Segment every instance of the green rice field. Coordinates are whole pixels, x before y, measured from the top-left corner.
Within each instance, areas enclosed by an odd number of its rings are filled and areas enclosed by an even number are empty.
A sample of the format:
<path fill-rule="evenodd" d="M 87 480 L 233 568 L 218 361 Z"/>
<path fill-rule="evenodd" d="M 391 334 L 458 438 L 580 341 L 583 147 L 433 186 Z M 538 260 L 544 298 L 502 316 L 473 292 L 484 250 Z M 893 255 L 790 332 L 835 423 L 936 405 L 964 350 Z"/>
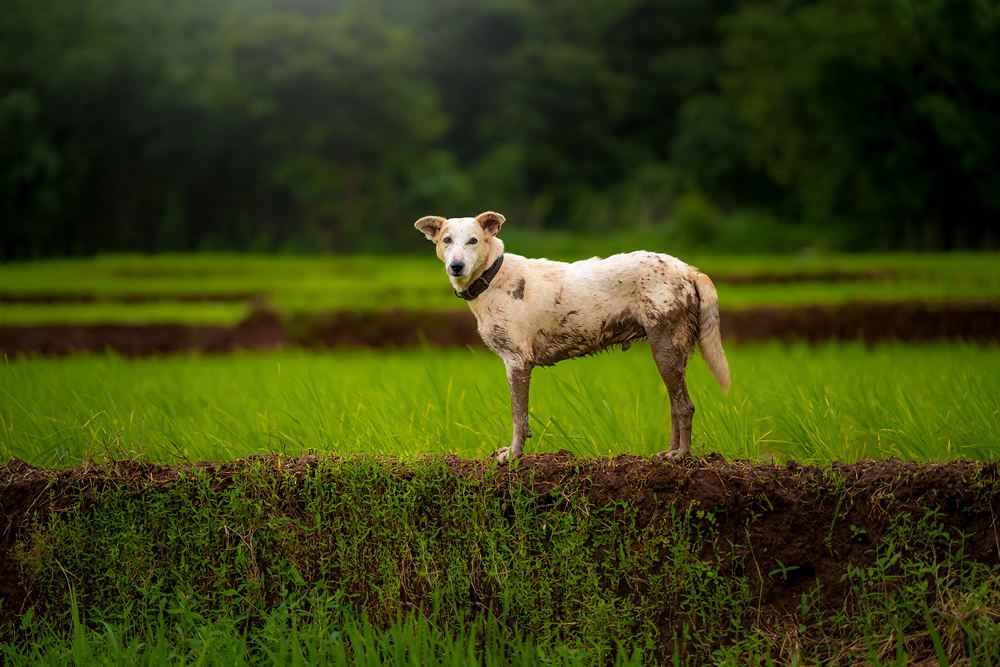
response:
<path fill-rule="evenodd" d="M 248 314 L 250 297 L 257 295 L 282 312 L 405 309 L 424 310 L 463 309 L 452 293 L 429 243 L 425 254 L 400 256 L 344 256 L 318 257 L 211 255 L 120 256 L 0 265 L 0 297 L 31 298 L 56 297 L 41 303 L 5 302 L 0 298 L 0 326 L 73 323 L 160 322 L 232 324 Z M 854 301 L 947 300 L 983 301 L 1000 299 L 1000 258 L 995 254 L 960 253 L 944 255 L 732 256 L 682 256 L 715 279 L 723 309 L 770 305 L 835 304 Z M 569 260 L 630 250 L 641 246 L 623 242 L 568 249 L 553 245 L 551 257 Z M 190 302 L 185 299 L 206 296 L 225 301 Z M 121 300 L 137 296 L 152 302 L 125 303 Z M 517 253 L 518 243 L 508 240 L 508 249 Z M 525 242 L 522 247 L 533 249 L 536 244 Z"/>
<path fill-rule="evenodd" d="M 0 369 L 0 458 L 19 457 L 40 466 L 77 464 L 86 459 L 140 454 L 156 462 L 225 460 L 268 452 L 414 455 L 449 453 L 465 458 L 483 457 L 510 441 L 509 393 L 501 360 L 485 350 L 425 348 L 395 353 L 352 350 L 317 352 L 291 350 L 230 356 L 188 356 L 128 360 L 114 355 L 22 360 Z M 913 460 L 993 459 L 1000 451 L 1000 348 L 949 344 L 864 346 L 860 344 L 784 345 L 775 343 L 728 347 L 734 389 L 724 396 L 697 354 L 689 364 L 688 383 L 696 409 L 693 442 L 696 456 L 718 451 L 727 458 L 773 457 L 815 463 L 897 457 Z M 583 456 L 653 455 L 669 441 L 669 402 L 646 345 L 638 345 L 626 352 L 616 351 L 534 370 L 531 392 L 532 437 L 526 451 L 549 452 L 566 449 Z"/>
<path fill-rule="evenodd" d="M 972 555 L 973 531 L 986 535 L 997 488 L 995 464 L 952 463 L 982 471 L 951 488 L 907 467 L 944 461 L 1000 459 L 1000 346 L 958 342 L 725 343 L 733 389 L 724 396 L 696 352 L 686 375 L 694 404 L 693 460 L 678 466 L 616 455 L 650 456 L 665 449 L 670 437 L 669 400 L 646 343 L 533 371 L 528 454 L 568 451 L 576 455 L 552 491 L 539 494 L 516 481 L 522 469 L 482 462 L 481 475 L 455 475 L 455 458 L 484 460 L 511 439 L 509 394 L 502 361 L 486 349 L 426 345 L 392 352 L 353 348 L 124 357 L 112 351 L 56 357 L 25 355 L 0 360 L 0 464 L 10 461 L 4 508 L 11 526 L 4 563 L 25 589 L 16 608 L 0 604 L 0 659 L 6 664 L 548 664 L 907 664 L 916 659 L 970 665 L 1000 664 L 1000 578 L 991 544 Z M 284 315 L 312 312 L 461 309 L 428 245 L 426 256 L 348 257 L 133 256 L 0 265 L 0 325 L 141 323 L 236 324 L 263 300 Z M 715 279 L 723 309 L 847 302 L 1000 301 L 1000 259 L 993 254 L 809 257 L 685 257 Z M 603 484 L 596 475 L 643 465 L 633 492 L 660 474 L 702 475 L 729 465 L 729 485 L 774 477 L 752 512 L 738 514 L 752 492 L 692 499 L 705 488 L 671 486 L 686 502 L 660 499 L 650 524 L 640 521 L 638 495 L 602 504 L 588 499 Z M 202 472 L 153 482 L 150 463 L 233 462 L 229 487 Z M 872 460 L 901 472 L 868 488 L 828 463 Z M 324 455 L 301 480 L 253 454 Z M 569 259 L 630 249 L 577 245 L 538 247 L 531 254 Z M 28 498 L 17 485 L 46 474 L 11 459 L 55 470 Z M 54 480 L 64 473 L 97 490 L 92 498 Z M 36 515 L 33 499 L 59 500 L 63 509 Z M 781 610 L 762 596 L 765 589 L 794 599 Z M 813 469 L 760 465 L 772 461 L 826 466 Z"/>

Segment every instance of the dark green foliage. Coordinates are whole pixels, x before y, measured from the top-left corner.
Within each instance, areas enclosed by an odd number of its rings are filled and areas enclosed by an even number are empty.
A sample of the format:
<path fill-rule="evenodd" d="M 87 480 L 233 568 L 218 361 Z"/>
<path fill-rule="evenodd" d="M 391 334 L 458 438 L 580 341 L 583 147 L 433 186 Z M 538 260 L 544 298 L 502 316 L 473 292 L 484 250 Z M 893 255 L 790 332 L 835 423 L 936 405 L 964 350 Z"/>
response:
<path fill-rule="evenodd" d="M 852 249 L 991 247 L 998 241 L 988 222 L 1000 213 L 997 170 L 1000 127 L 994 108 L 1000 91 L 1000 8 L 985 0 L 906 1 L 860 5 L 844 0 L 741 2 L 734 0 L 483 2 L 205 0 L 152 4 L 121 0 L 0 0 L 0 259 L 117 251 L 244 250 L 352 251 L 418 248 L 410 221 L 426 213 L 458 215 L 499 208 L 520 226 L 595 233 L 608 228 L 658 231 L 664 247 L 776 250 L 813 246 Z M 707 234 L 675 227 L 677 200 L 691 191 L 719 208 L 718 228 Z M 767 223 L 760 233 L 746 234 L 742 210 Z"/>
<path fill-rule="evenodd" d="M 859 243 L 927 249 L 975 246 L 996 235 L 986 221 L 1000 216 L 1000 180 L 995 165 L 1000 154 L 1000 119 L 995 112 L 1000 91 L 1000 4 L 977 0 L 904 0 L 897 2 L 859 3 L 848 0 L 827 0 L 819 2 L 774 2 L 751 5 L 723 21 L 727 66 L 723 79 L 726 95 L 751 128 L 745 138 L 749 160 L 765 168 L 775 183 L 785 188 L 795 210 L 811 220 L 856 220 L 858 229 L 867 229 L 867 240 Z"/>

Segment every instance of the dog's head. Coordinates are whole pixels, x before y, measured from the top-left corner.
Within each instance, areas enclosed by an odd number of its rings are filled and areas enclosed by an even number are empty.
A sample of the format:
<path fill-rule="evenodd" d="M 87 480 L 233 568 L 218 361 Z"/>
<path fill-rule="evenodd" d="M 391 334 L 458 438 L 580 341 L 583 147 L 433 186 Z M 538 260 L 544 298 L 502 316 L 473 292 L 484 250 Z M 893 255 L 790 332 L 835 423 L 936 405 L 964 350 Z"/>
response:
<path fill-rule="evenodd" d="M 500 241 L 495 238 L 506 218 L 500 214 L 493 212 L 485 212 L 473 218 L 455 218 L 447 219 L 435 216 L 423 217 L 415 223 L 415 227 L 426 235 L 428 239 L 435 243 L 438 257 L 442 260 L 451 281 L 458 289 L 464 288 L 470 281 L 471 276 L 482 272 L 490 255 L 491 245 Z"/>

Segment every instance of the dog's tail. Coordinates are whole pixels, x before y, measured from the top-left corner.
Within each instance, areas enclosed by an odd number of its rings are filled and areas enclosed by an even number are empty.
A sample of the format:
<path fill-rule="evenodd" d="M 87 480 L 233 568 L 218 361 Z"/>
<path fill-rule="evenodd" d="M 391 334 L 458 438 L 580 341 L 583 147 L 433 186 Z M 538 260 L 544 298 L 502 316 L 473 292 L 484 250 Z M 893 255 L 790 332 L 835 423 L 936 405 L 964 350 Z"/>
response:
<path fill-rule="evenodd" d="M 730 376 L 728 364 L 721 342 L 720 323 L 717 292 L 711 279 L 706 274 L 698 273 L 696 277 L 696 285 L 700 300 L 699 331 L 698 341 L 702 356 L 722 389 L 727 393 L 730 387 Z"/>

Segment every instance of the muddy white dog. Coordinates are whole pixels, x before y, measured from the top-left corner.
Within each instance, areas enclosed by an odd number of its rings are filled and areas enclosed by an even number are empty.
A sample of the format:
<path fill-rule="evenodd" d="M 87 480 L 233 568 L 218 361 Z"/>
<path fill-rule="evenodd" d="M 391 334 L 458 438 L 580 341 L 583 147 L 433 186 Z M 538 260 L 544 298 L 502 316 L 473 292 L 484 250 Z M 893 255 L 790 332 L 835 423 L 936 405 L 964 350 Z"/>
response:
<path fill-rule="evenodd" d="M 659 372 L 668 390 L 671 406 L 671 441 L 669 450 L 657 455 L 678 460 L 689 454 L 694 410 L 685 382 L 686 365 L 696 343 L 723 391 L 728 391 L 730 382 L 728 364 L 721 344 L 717 293 L 710 278 L 672 256 L 642 251 L 570 263 L 528 258 L 506 252 L 497 234 L 506 218 L 496 212 L 485 212 L 473 218 L 422 217 L 414 226 L 433 241 L 457 295 L 467 300 L 478 321 L 478 330 L 485 344 L 503 359 L 510 387 L 513 429 L 512 444 L 495 452 L 500 464 L 520 457 L 526 438 L 530 437 L 528 402 L 530 377 L 533 367 L 551 365 L 562 360 L 594 353 L 618 344 L 625 350 L 635 341 L 648 339 Z"/>

